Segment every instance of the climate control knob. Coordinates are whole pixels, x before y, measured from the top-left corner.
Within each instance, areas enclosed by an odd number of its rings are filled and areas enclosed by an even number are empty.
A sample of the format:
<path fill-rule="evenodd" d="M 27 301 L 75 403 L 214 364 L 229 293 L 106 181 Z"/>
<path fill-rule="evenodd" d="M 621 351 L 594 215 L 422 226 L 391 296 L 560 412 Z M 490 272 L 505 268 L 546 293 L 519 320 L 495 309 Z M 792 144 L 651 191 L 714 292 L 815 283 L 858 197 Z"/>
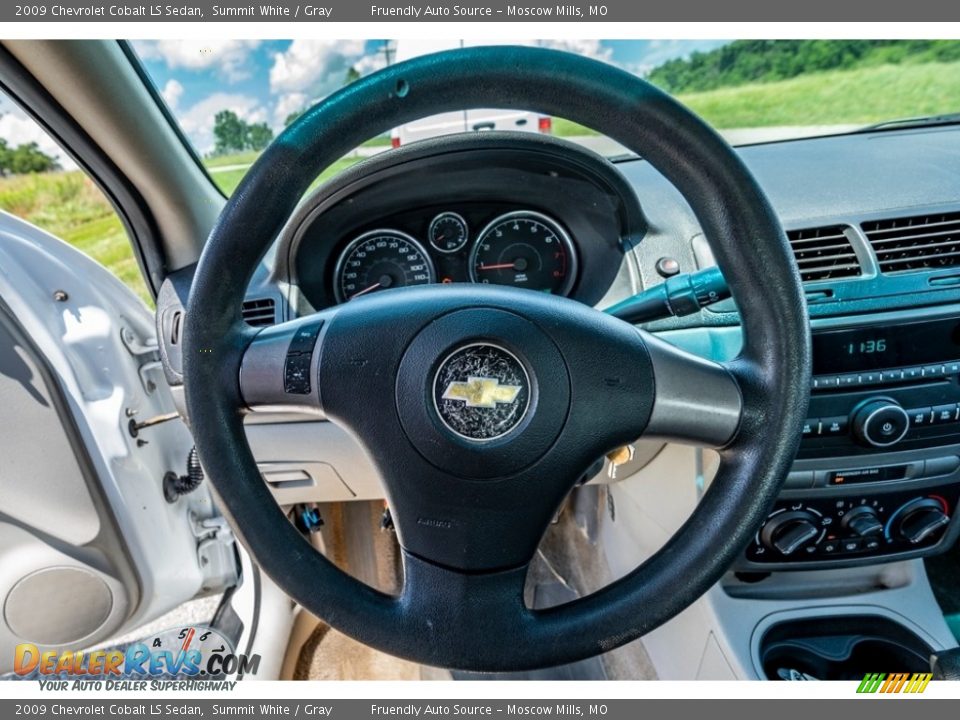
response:
<path fill-rule="evenodd" d="M 874 447 L 888 447 L 894 445 L 902 439 L 909 429 L 909 416 L 901 406 L 892 400 L 884 399 L 874 399 L 866 402 L 855 412 L 852 421 L 852 426 L 854 434 L 861 443 Z"/>
<path fill-rule="evenodd" d="M 907 540 L 912 544 L 919 544 L 933 535 L 949 524 L 950 518 L 944 511 L 939 501 L 932 498 L 917 498 L 901 508 L 898 512 L 897 532 L 899 536 Z"/>
<path fill-rule="evenodd" d="M 866 538 L 883 534 L 884 526 L 877 513 L 873 508 L 865 506 L 856 506 L 843 517 L 842 523 L 842 527 L 859 537 Z"/>
<path fill-rule="evenodd" d="M 780 513 L 769 518 L 760 533 L 760 539 L 763 545 L 769 549 L 777 551 L 785 556 L 789 556 L 818 537 L 820 530 L 818 526 L 818 518 L 810 512 L 801 510 Z"/>

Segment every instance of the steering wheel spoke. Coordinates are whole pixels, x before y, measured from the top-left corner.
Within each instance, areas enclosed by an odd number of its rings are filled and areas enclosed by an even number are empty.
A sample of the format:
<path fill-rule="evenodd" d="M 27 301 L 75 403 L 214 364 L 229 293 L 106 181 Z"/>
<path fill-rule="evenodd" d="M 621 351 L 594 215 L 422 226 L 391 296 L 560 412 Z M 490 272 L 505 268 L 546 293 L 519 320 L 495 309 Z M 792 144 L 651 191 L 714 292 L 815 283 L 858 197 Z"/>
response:
<path fill-rule="evenodd" d="M 649 421 L 644 435 L 687 444 L 717 448 L 729 445 L 734 439 L 740 426 L 743 409 L 743 396 L 734 371 L 729 367 L 687 352 L 648 333 L 641 331 L 654 369 L 655 395 Z"/>
<path fill-rule="evenodd" d="M 252 411 L 283 412 L 307 412 L 322 416 L 319 387 L 321 344 L 325 327 L 334 313 L 326 311 L 264 328 L 257 333 L 246 348 L 241 360 L 239 382 L 241 397 L 246 408 Z"/>

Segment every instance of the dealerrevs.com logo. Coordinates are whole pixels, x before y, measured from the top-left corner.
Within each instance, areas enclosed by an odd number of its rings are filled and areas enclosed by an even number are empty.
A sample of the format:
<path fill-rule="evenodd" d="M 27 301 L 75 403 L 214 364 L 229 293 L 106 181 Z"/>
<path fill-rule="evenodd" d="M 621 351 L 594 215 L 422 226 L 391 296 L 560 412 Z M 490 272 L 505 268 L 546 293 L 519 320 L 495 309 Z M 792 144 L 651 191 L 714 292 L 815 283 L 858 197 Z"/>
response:
<path fill-rule="evenodd" d="M 42 690 L 90 689 L 95 690 L 146 690 L 179 689 L 231 690 L 237 681 L 229 678 L 257 674 L 261 656 L 235 653 L 232 644 L 216 630 L 199 625 L 167 630 L 124 647 L 60 652 L 40 649 L 35 644 L 25 643 L 15 647 L 14 674 L 25 680 L 40 680 Z"/>

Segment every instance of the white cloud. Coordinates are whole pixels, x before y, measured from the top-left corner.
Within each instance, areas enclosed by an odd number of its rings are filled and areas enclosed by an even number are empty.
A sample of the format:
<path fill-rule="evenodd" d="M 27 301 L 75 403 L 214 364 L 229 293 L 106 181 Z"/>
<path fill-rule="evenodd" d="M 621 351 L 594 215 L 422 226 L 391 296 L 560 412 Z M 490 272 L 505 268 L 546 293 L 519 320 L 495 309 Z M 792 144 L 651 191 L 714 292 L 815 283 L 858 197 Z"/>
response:
<path fill-rule="evenodd" d="M 276 102 L 273 115 L 274 119 L 274 123 L 276 127 L 283 127 L 284 122 L 288 116 L 301 110 L 308 106 L 310 102 L 306 94 L 298 92 L 293 92 L 282 95 Z"/>
<path fill-rule="evenodd" d="M 570 40 L 541 40 L 536 43 L 540 46 L 569 52 L 607 62 L 612 62 L 612 48 L 603 45 L 600 40 L 582 40 L 572 39 Z"/>
<path fill-rule="evenodd" d="M 223 78 L 229 82 L 235 82 L 251 77 L 251 51 L 260 45 L 261 40 L 154 40 L 134 42 L 135 49 L 143 59 L 161 60 L 171 69 L 181 68 L 196 71 L 213 69 Z"/>
<path fill-rule="evenodd" d="M 184 89 L 181 83 L 174 79 L 169 79 L 160 93 L 168 106 L 172 109 L 176 109 L 183 93 Z"/>
<path fill-rule="evenodd" d="M 342 86 L 349 68 L 361 62 L 370 63 L 364 56 L 364 40 L 322 40 L 296 39 L 285 52 L 275 53 L 269 77 L 271 93 L 299 92 L 314 97 L 324 97 Z"/>
<path fill-rule="evenodd" d="M 4 107 L 0 107 L 0 138 L 6 140 L 9 146 L 14 147 L 26 143 L 35 142 L 44 153 L 56 158 L 63 169 L 72 170 L 78 167 L 71 157 L 31 118 L 18 108 L 4 103 Z"/>
<path fill-rule="evenodd" d="M 247 123 L 259 123 L 267 120 L 267 112 L 259 103 L 257 99 L 248 95 L 217 92 L 203 99 L 178 115 L 182 128 L 190 138 L 197 150 L 204 154 L 211 152 L 216 144 L 213 132 L 215 115 L 222 110 L 230 110 Z"/>
<path fill-rule="evenodd" d="M 386 66 L 386 58 L 381 52 L 374 54 L 368 54 L 361 57 L 353 63 L 353 67 L 359 72 L 361 76 L 365 76 L 371 73 L 381 69 Z"/>

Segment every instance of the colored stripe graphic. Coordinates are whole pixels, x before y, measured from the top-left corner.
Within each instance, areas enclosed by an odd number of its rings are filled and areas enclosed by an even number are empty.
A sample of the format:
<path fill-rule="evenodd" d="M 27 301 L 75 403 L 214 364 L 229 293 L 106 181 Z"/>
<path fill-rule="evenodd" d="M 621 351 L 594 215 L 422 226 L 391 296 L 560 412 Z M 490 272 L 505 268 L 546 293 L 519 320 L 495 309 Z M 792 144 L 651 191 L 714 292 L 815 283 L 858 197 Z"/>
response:
<path fill-rule="evenodd" d="M 857 690 L 858 693 L 875 693 L 886 676 L 884 673 L 868 673 L 864 678 Z"/>
<path fill-rule="evenodd" d="M 891 674 L 879 673 L 867 673 L 855 692 L 869 694 L 880 692 L 886 694 L 901 693 L 919 694 L 924 692 L 932 677 L 932 673 L 895 673 Z"/>

